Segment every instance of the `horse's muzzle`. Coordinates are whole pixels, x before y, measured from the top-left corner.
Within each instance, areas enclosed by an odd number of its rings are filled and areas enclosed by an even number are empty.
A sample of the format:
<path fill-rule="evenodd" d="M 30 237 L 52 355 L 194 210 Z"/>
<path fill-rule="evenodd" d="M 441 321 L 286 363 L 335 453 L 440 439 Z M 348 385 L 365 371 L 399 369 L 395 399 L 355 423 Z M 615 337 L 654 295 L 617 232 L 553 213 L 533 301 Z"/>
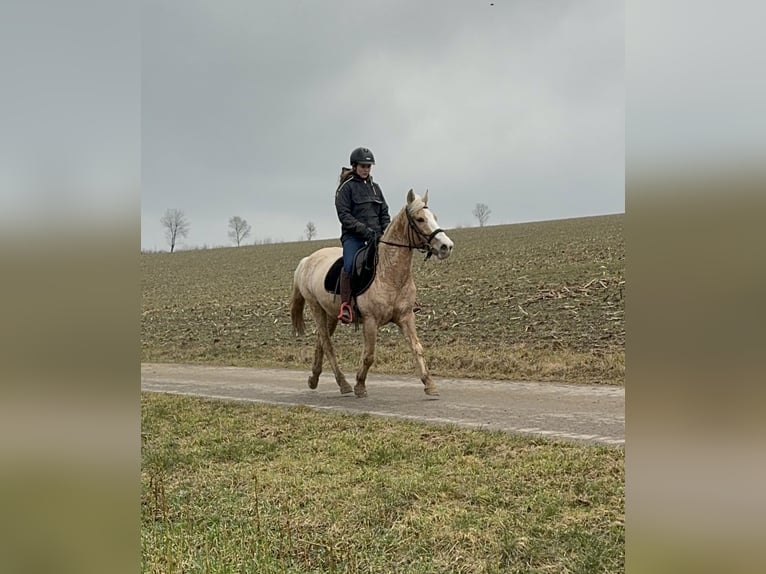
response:
<path fill-rule="evenodd" d="M 436 245 L 432 245 L 432 253 L 440 260 L 448 258 L 453 250 L 454 244 L 446 235 L 442 233 L 444 237 L 443 240 L 440 236 Z"/>

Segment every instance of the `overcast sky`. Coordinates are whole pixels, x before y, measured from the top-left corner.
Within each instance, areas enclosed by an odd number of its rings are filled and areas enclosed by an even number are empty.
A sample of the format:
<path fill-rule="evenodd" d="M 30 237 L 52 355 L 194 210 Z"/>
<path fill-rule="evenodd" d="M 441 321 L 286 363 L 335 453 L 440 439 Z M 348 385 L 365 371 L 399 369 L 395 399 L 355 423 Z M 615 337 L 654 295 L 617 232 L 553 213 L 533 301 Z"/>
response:
<path fill-rule="evenodd" d="M 477 224 L 471 212 L 478 201 L 492 208 L 489 225 L 624 212 L 624 4 L 610 0 L 532 0 L 460 1 L 345 1 L 156 0 L 144 2 L 142 81 L 142 249 L 168 249 L 160 219 L 168 207 L 185 211 L 191 231 L 180 247 L 229 245 L 227 220 L 236 215 L 245 218 L 254 228 L 249 240 L 296 241 L 310 219 L 315 223 L 319 238 L 339 237 L 340 227 L 333 205 L 338 174 L 353 148 L 366 145 L 376 154 L 373 176 L 380 184 L 393 213 L 399 210 L 410 187 L 420 194 L 429 188 L 432 208 L 444 228 Z"/>

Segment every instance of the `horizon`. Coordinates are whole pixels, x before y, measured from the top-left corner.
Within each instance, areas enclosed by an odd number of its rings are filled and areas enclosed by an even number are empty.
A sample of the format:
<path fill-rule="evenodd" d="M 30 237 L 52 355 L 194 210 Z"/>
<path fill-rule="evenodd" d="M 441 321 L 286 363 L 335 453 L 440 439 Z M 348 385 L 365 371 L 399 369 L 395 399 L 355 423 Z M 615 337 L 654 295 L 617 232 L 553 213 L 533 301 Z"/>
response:
<path fill-rule="evenodd" d="M 244 241 L 238 246 L 232 243 L 211 245 L 207 244 L 197 245 L 182 245 L 178 241 L 174 252 L 185 251 L 193 251 L 219 249 L 243 247 L 251 247 L 269 245 L 329 241 L 337 239 L 340 244 L 339 233 L 337 237 L 315 237 L 309 240 L 305 238 L 288 240 L 268 237 L 264 238 L 253 238 L 252 240 Z M 518 221 L 507 223 L 496 223 L 481 225 L 462 225 L 450 227 L 444 227 L 445 231 L 453 231 L 467 229 L 476 229 L 552 222 L 603 217 L 624 216 L 626 212 L 620 212 L 606 213 L 538 220 Z M 149 249 L 141 246 L 141 253 L 170 253 L 169 245 L 164 249 Z"/>

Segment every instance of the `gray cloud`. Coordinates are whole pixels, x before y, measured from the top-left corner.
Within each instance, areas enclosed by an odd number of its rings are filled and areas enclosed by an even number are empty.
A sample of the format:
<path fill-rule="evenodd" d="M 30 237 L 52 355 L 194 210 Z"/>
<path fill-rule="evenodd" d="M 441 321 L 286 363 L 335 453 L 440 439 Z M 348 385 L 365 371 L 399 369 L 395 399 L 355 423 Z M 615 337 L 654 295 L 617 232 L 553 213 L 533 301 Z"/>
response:
<path fill-rule="evenodd" d="M 624 44 L 622 4 L 602 0 L 578 2 L 457 2 L 387 2 L 379 5 L 354 2 L 282 2 L 278 3 L 161 1 L 146 3 L 143 15 L 143 144 L 142 247 L 165 248 L 159 219 L 166 208 L 183 208 L 192 223 L 188 245 L 227 245 L 226 223 L 233 214 L 245 217 L 253 226 L 254 238 L 297 240 L 309 218 L 316 223 L 320 237 L 336 237 L 340 229 L 334 214 L 333 193 L 340 166 L 347 164 L 349 151 L 360 144 L 372 148 L 378 161 L 374 172 L 393 210 L 400 208 L 407 190 L 431 190 L 432 204 L 443 225 L 474 224 L 470 211 L 478 200 L 491 206 L 490 224 L 624 211 Z"/>
<path fill-rule="evenodd" d="M 134 213 L 140 182 L 140 111 L 138 86 L 140 79 L 139 11 L 134 5 L 123 2 L 74 0 L 70 2 L 4 2 L 0 8 L 0 68 L 3 72 L 0 105 L 2 132 L 0 136 L 0 230 L 35 235 L 41 226 L 41 220 L 79 227 L 83 219 L 101 220 L 105 217 L 117 217 L 126 210 Z"/>

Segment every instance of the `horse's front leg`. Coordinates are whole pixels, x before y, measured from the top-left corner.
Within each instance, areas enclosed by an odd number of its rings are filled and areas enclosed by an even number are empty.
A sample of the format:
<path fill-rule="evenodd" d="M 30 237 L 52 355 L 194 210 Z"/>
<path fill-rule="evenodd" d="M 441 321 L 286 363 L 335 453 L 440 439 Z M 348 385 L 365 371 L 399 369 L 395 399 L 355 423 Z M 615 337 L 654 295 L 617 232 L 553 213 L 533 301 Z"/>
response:
<path fill-rule="evenodd" d="M 375 352 L 378 324 L 371 318 L 365 318 L 363 325 L 364 349 L 361 364 L 356 376 L 356 383 L 354 390 L 357 397 L 361 398 L 367 396 L 366 385 L 366 379 L 369 369 L 374 362 L 375 358 Z"/>
<path fill-rule="evenodd" d="M 420 377 L 424 385 L 424 390 L 427 395 L 436 396 L 439 394 L 435 384 L 432 380 L 424 359 L 423 349 L 416 332 L 415 317 L 414 313 L 409 312 L 399 321 L 398 325 L 401 331 L 411 348 L 414 355 L 417 367 L 419 371 Z"/>

